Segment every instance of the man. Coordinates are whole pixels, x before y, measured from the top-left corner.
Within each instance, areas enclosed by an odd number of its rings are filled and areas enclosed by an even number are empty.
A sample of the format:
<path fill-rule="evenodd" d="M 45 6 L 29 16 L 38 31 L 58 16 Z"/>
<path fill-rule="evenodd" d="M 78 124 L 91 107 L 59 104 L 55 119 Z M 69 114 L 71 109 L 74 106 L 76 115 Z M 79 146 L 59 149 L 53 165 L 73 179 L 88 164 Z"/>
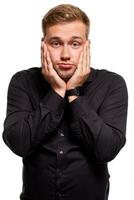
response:
<path fill-rule="evenodd" d="M 127 114 L 127 90 L 125 82 L 123 78 L 115 73 L 104 70 L 98 70 L 90 67 L 90 42 L 88 39 L 90 24 L 88 17 L 83 11 L 72 5 L 64 4 L 53 8 L 44 16 L 42 21 L 43 35 L 41 46 L 41 58 L 42 68 L 33 68 L 16 73 L 13 77 L 9 86 L 8 95 L 7 116 L 5 120 L 3 137 L 5 142 L 14 153 L 23 157 L 23 189 L 19 199 L 24 200 L 56 200 L 60 199 L 69 200 L 107 200 L 109 189 L 109 173 L 107 167 L 107 162 L 111 161 L 118 153 L 125 143 L 126 120 Z"/>

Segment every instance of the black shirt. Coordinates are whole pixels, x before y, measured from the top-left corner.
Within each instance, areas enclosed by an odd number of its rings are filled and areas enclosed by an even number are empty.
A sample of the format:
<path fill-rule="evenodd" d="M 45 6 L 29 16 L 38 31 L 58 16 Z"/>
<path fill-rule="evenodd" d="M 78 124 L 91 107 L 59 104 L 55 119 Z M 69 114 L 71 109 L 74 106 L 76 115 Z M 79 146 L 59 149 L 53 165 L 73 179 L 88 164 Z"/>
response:
<path fill-rule="evenodd" d="M 67 98 L 63 98 L 54 91 L 45 80 L 41 74 L 41 68 L 32 68 L 16 73 L 13 77 L 10 83 L 8 93 L 7 116 L 5 120 L 3 137 L 5 142 L 14 153 L 23 157 L 23 188 L 20 197 L 21 200 L 106 200 L 108 195 L 109 175 L 107 167 L 107 162 L 112 160 L 118 153 L 125 143 L 126 120 L 127 114 L 127 90 L 125 82 L 123 78 L 115 73 L 104 70 L 97 70 L 92 68 L 91 73 L 83 86 L 84 91 L 84 95 L 79 97 L 69 104 Z"/>

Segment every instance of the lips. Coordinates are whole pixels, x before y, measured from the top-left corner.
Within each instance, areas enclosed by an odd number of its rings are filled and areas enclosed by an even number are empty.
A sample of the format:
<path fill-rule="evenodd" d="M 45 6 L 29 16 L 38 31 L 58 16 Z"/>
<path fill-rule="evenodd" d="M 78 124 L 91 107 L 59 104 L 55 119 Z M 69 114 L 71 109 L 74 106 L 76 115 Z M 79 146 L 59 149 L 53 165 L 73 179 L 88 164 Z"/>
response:
<path fill-rule="evenodd" d="M 73 67 L 75 65 L 68 63 L 59 63 L 57 64 L 60 68 L 65 69 L 69 69 Z"/>

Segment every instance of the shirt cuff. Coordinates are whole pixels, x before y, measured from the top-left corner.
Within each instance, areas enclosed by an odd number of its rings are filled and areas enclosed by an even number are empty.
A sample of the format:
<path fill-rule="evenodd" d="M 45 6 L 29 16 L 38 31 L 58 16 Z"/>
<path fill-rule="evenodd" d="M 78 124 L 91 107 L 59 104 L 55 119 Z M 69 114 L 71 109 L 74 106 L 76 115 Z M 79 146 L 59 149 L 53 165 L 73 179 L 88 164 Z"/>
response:
<path fill-rule="evenodd" d="M 64 98 L 63 98 L 53 90 L 51 88 L 49 91 L 42 100 L 41 99 L 40 105 L 45 108 L 51 112 L 54 112 L 55 110 L 56 114 L 61 114 L 61 112 L 65 107 L 66 102 Z"/>

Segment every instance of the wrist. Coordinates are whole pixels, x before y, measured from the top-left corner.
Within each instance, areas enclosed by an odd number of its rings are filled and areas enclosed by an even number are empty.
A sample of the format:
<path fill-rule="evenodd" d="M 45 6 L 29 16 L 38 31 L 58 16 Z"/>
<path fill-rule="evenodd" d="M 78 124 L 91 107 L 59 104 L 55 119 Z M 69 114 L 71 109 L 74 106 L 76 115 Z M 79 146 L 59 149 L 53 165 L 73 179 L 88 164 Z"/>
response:
<path fill-rule="evenodd" d="M 67 90 L 69 89 L 66 90 L 66 95 L 67 97 L 74 96 L 82 96 L 84 94 L 83 87 L 76 87 L 72 89 Z"/>
<path fill-rule="evenodd" d="M 70 103 L 79 97 L 77 96 L 68 96 L 68 102 Z"/>
<path fill-rule="evenodd" d="M 54 89 L 54 91 L 60 95 L 60 96 L 64 98 L 65 96 L 65 94 L 66 90 L 64 89 Z"/>

